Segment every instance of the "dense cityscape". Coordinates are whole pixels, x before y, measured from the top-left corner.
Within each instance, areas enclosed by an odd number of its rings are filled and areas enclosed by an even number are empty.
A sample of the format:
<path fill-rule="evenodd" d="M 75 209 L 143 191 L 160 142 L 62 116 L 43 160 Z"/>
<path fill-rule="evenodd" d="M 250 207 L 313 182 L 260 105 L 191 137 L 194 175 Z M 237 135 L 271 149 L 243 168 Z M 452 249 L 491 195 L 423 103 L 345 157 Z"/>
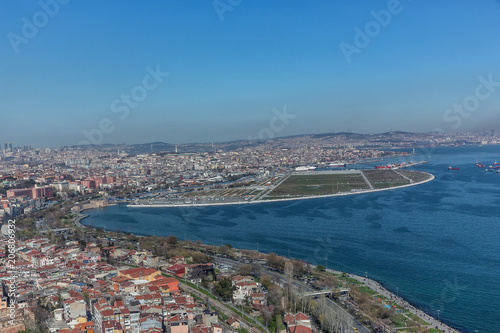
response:
<path fill-rule="evenodd" d="M 114 0 L 94 2 L 61 0 L 0 1 L 0 232 L 0 333 L 500 333 L 500 289 L 497 282 L 500 274 L 500 85 L 499 0 L 385 1 L 270 1 L 260 0 L 156 1 Z"/>
<path fill-rule="evenodd" d="M 411 332 L 423 332 L 432 327 L 451 332 L 450 328 L 412 307 L 371 280 L 299 261 L 253 251 L 232 249 L 230 245 L 216 246 L 177 240 L 174 236 L 165 238 L 136 236 L 118 231 L 88 228 L 80 223 L 85 209 L 103 207 L 121 200 L 132 201 L 137 197 L 160 191 L 189 191 L 200 186 L 227 188 L 239 183 L 256 183 L 274 174 L 291 172 L 304 165 L 325 168 L 340 161 L 346 169 L 351 164 L 371 162 L 383 163 L 384 158 L 411 159 L 415 151 L 441 146 L 498 144 L 494 131 L 490 133 L 450 135 L 394 132 L 376 135 L 342 134 L 307 135 L 256 142 L 223 143 L 200 145 L 195 152 L 192 145 L 167 145 L 172 151 L 154 151 L 166 144 L 150 144 L 151 152 L 129 153 L 149 145 L 46 148 L 18 147 L 6 144 L 1 154 L 0 173 L 2 184 L 0 195 L 3 240 L 0 254 L 3 295 L 0 311 L 2 332 L 124 332 L 219 333 L 231 331 L 246 332 L 300 332 L 304 333 L 325 330 L 332 332 L 366 331 L 366 327 L 376 331 L 391 331 L 395 327 L 409 327 Z M 309 287 L 311 298 L 301 299 Z"/>
<path fill-rule="evenodd" d="M 0 157 L 0 175 L 2 182 L 0 189 L 1 210 L 0 218 L 4 220 L 35 211 L 46 205 L 46 198 L 57 198 L 66 200 L 77 195 L 93 195 L 108 199 L 129 197 L 133 194 L 170 189 L 222 183 L 231 181 L 254 182 L 270 175 L 302 166 L 328 167 L 332 162 L 353 163 L 379 160 L 386 157 L 409 156 L 414 149 L 429 150 L 436 146 L 451 146 L 489 144 L 497 144 L 498 140 L 492 129 L 491 133 L 475 134 L 464 133 L 457 135 L 406 133 L 390 133 L 377 135 L 339 134 L 310 135 L 256 142 L 246 142 L 199 145 L 195 148 L 191 145 L 167 145 L 172 151 L 146 151 L 162 148 L 162 144 L 139 145 L 140 153 L 131 154 L 127 151 L 138 151 L 138 146 L 102 146 L 47 148 L 15 147 L 6 143 Z"/>

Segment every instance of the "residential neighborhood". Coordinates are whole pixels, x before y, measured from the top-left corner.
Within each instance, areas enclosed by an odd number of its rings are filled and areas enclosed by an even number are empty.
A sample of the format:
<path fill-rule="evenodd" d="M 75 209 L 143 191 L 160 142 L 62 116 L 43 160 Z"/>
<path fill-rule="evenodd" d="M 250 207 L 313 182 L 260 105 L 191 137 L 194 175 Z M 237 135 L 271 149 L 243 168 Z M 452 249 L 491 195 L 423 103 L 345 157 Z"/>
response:
<path fill-rule="evenodd" d="M 12 332 L 23 331 L 33 324 L 35 311 L 46 311 L 46 324 L 50 332 L 102 332 L 159 332 L 186 333 L 190 332 L 219 333 L 239 330 L 241 324 L 222 320 L 218 313 L 200 299 L 181 289 L 178 277 L 195 284 L 208 279 L 213 281 L 227 276 L 215 277 L 214 264 L 189 264 L 189 259 L 181 256 L 165 259 L 153 256 L 149 251 L 126 250 L 115 247 L 101 247 L 91 243 L 83 247 L 76 242 L 67 242 L 64 249 L 50 243 L 47 238 L 37 237 L 24 241 L 16 240 L 17 254 L 15 264 L 8 266 L 5 252 L 0 253 L 2 268 L 0 272 L 3 294 L 0 310 L 1 332 Z M 234 289 L 234 305 L 240 305 L 248 301 L 256 311 L 267 305 L 261 286 L 252 277 L 236 275 L 231 278 Z M 103 260 L 103 256 L 130 263 L 126 265 L 111 265 Z M 13 326 L 7 313 L 13 303 L 16 314 Z M 15 295 L 9 292 L 14 288 L 12 282 L 13 276 L 15 280 Z M 9 244 L 5 238 L 2 242 L 2 249 Z"/>

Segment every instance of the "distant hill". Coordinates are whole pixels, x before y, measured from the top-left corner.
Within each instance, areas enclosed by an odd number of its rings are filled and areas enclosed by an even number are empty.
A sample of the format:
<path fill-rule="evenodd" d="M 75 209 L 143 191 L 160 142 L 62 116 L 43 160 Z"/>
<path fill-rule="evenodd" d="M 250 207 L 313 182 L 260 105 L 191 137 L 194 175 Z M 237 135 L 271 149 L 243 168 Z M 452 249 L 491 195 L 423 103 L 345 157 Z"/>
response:
<path fill-rule="evenodd" d="M 362 134 L 358 133 L 348 132 L 309 134 L 303 134 L 269 139 L 255 140 L 236 140 L 225 142 L 218 142 L 214 143 L 210 142 L 200 143 L 174 144 L 158 141 L 149 143 L 133 144 L 129 145 L 121 144 L 105 144 L 98 146 L 91 146 L 94 148 L 98 148 L 111 151 L 119 149 L 133 155 L 152 153 L 175 153 L 177 148 L 177 153 L 195 153 L 200 152 L 213 153 L 217 151 L 232 151 L 245 148 L 259 146 L 265 144 L 286 144 L 287 140 L 306 139 L 325 141 L 323 140 L 343 138 L 349 140 L 368 140 L 374 142 L 391 142 L 400 141 L 405 137 L 422 137 L 434 135 L 436 133 L 417 133 L 401 131 L 390 131 L 392 132 Z"/>

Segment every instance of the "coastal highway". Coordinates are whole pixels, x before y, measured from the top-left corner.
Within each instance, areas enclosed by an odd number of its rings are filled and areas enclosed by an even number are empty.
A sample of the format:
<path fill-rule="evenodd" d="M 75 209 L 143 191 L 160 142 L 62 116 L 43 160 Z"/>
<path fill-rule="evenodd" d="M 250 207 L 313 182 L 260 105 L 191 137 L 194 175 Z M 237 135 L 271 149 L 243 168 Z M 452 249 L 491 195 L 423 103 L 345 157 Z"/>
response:
<path fill-rule="evenodd" d="M 353 327 L 357 329 L 361 333 L 371 333 L 371 331 L 362 324 L 346 311 L 346 310 L 329 298 L 326 298 L 327 303 L 330 308 L 337 312 L 343 312 L 352 318 L 353 323 Z M 236 268 L 245 264 L 240 262 L 226 258 L 215 257 L 217 263 L 235 267 Z M 280 284 L 285 285 L 285 277 L 281 274 L 267 269 L 262 266 L 262 272 L 275 278 L 279 281 Z M 308 292 L 316 292 L 317 290 L 308 285 L 296 280 L 293 280 L 293 286 L 301 290 Z M 354 332 L 353 328 L 350 332 Z"/>

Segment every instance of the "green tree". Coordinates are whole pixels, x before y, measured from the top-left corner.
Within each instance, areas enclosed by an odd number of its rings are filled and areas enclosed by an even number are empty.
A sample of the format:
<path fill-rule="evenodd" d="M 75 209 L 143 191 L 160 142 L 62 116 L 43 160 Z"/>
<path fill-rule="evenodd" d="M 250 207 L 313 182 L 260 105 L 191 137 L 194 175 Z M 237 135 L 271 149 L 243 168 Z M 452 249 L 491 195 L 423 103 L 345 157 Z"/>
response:
<path fill-rule="evenodd" d="M 221 297 L 224 301 L 228 301 L 232 300 L 234 290 L 237 289 L 232 285 L 232 281 L 228 278 L 224 278 L 215 284 L 215 293 Z"/>
<path fill-rule="evenodd" d="M 322 265 L 317 265 L 319 266 L 316 266 L 315 270 L 319 272 L 321 272 L 325 271 L 326 267 Z"/>
<path fill-rule="evenodd" d="M 83 240 L 79 240 L 78 242 L 80 249 L 81 250 L 83 251 L 87 245 L 87 242 Z"/>

